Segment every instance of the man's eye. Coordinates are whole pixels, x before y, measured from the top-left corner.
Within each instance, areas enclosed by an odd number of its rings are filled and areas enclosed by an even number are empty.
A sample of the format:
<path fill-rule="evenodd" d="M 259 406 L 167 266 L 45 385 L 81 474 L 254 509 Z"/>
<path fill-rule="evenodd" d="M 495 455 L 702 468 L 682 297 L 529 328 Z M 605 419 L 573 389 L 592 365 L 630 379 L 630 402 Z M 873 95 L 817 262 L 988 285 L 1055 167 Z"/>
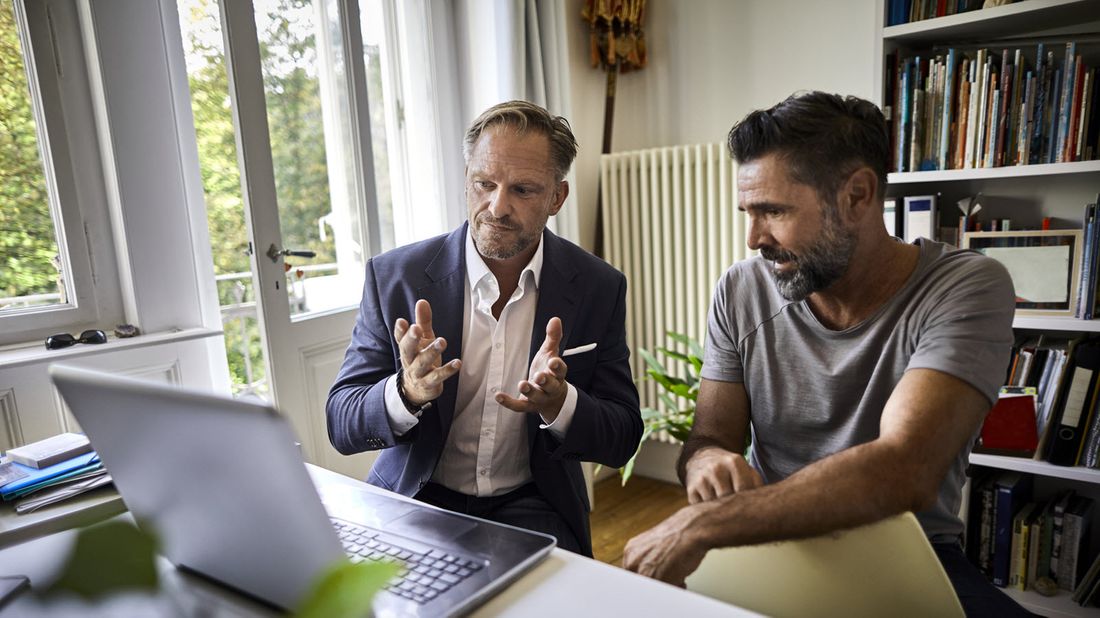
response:
<path fill-rule="evenodd" d="M 492 188 L 493 184 L 489 181 L 479 180 L 474 183 L 477 188 L 484 190 L 488 190 Z"/>

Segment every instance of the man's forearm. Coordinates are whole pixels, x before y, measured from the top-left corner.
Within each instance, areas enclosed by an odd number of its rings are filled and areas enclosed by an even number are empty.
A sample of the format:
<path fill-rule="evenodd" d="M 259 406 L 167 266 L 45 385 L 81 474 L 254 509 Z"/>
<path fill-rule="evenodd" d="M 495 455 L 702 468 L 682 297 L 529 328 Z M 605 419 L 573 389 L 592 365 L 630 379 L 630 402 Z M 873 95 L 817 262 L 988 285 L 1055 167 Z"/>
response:
<path fill-rule="evenodd" d="M 805 538 L 871 523 L 907 510 L 923 510 L 936 495 L 911 480 L 922 473 L 913 469 L 921 464 L 911 458 L 907 461 L 896 448 L 873 442 L 843 451 L 809 466 L 781 482 L 692 506 L 691 542 L 706 548 L 757 544 L 795 538 Z"/>

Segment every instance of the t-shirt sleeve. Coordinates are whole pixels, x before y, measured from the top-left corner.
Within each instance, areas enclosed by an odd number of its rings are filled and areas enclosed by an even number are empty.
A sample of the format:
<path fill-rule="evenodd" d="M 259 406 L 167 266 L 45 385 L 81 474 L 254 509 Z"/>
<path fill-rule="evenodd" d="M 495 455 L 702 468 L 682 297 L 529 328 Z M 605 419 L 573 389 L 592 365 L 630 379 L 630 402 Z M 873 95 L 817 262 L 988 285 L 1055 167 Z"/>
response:
<path fill-rule="evenodd" d="M 979 256 L 962 268 L 955 269 L 953 276 L 941 278 L 930 292 L 940 297 L 921 324 L 915 349 L 906 369 L 926 368 L 941 371 L 965 381 L 980 391 L 992 404 L 1004 382 L 1013 340 L 1012 326 L 1015 309 L 1015 291 L 1007 271 L 998 261 Z"/>
<path fill-rule="evenodd" d="M 709 314 L 704 356 L 704 363 L 701 373 L 702 377 L 709 380 L 742 383 L 745 379 L 734 313 L 729 301 L 733 294 L 731 288 L 733 278 L 729 271 L 720 278 L 715 290 Z"/>

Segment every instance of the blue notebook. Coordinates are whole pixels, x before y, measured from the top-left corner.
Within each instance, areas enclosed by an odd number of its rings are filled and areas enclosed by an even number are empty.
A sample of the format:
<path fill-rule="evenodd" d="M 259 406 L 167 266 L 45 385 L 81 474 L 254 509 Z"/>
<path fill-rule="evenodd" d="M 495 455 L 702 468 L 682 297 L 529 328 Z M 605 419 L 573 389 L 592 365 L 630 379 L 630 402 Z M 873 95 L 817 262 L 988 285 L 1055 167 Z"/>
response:
<path fill-rule="evenodd" d="M 93 451 L 41 469 L 37 469 L 14 462 L 10 464 L 27 473 L 27 475 L 0 487 L 0 498 L 7 501 L 22 494 L 33 486 L 46 484 L 52 481 L 58 481 L 85 472 L 90 471 L 102 466 L 98 455 Z"/>

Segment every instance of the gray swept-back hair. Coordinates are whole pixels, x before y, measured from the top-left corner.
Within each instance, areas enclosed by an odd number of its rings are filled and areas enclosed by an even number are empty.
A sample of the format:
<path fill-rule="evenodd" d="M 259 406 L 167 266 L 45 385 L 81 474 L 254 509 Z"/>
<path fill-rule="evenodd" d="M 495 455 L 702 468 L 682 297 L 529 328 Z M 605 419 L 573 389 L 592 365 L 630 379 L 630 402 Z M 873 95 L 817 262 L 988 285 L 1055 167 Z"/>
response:
<path fill-rule="evenodd" d="M 464 160 L 468 163 L 473 148 L 483 132 L 491 126 L 504 125 L 514 128 L 520 135 L 530 130 L 546 135 L 550 143 L 550 152 L 555 171 L 556 178 L 559 182 L 564 179 L 577 153 L 577 143 L 567 120 L 560 116 L 554 116 L 542 107 L 526 101 L 514 100 L 495 105 L 482 113 L 471 125 L 465 135 L 463 147 Z"/>

